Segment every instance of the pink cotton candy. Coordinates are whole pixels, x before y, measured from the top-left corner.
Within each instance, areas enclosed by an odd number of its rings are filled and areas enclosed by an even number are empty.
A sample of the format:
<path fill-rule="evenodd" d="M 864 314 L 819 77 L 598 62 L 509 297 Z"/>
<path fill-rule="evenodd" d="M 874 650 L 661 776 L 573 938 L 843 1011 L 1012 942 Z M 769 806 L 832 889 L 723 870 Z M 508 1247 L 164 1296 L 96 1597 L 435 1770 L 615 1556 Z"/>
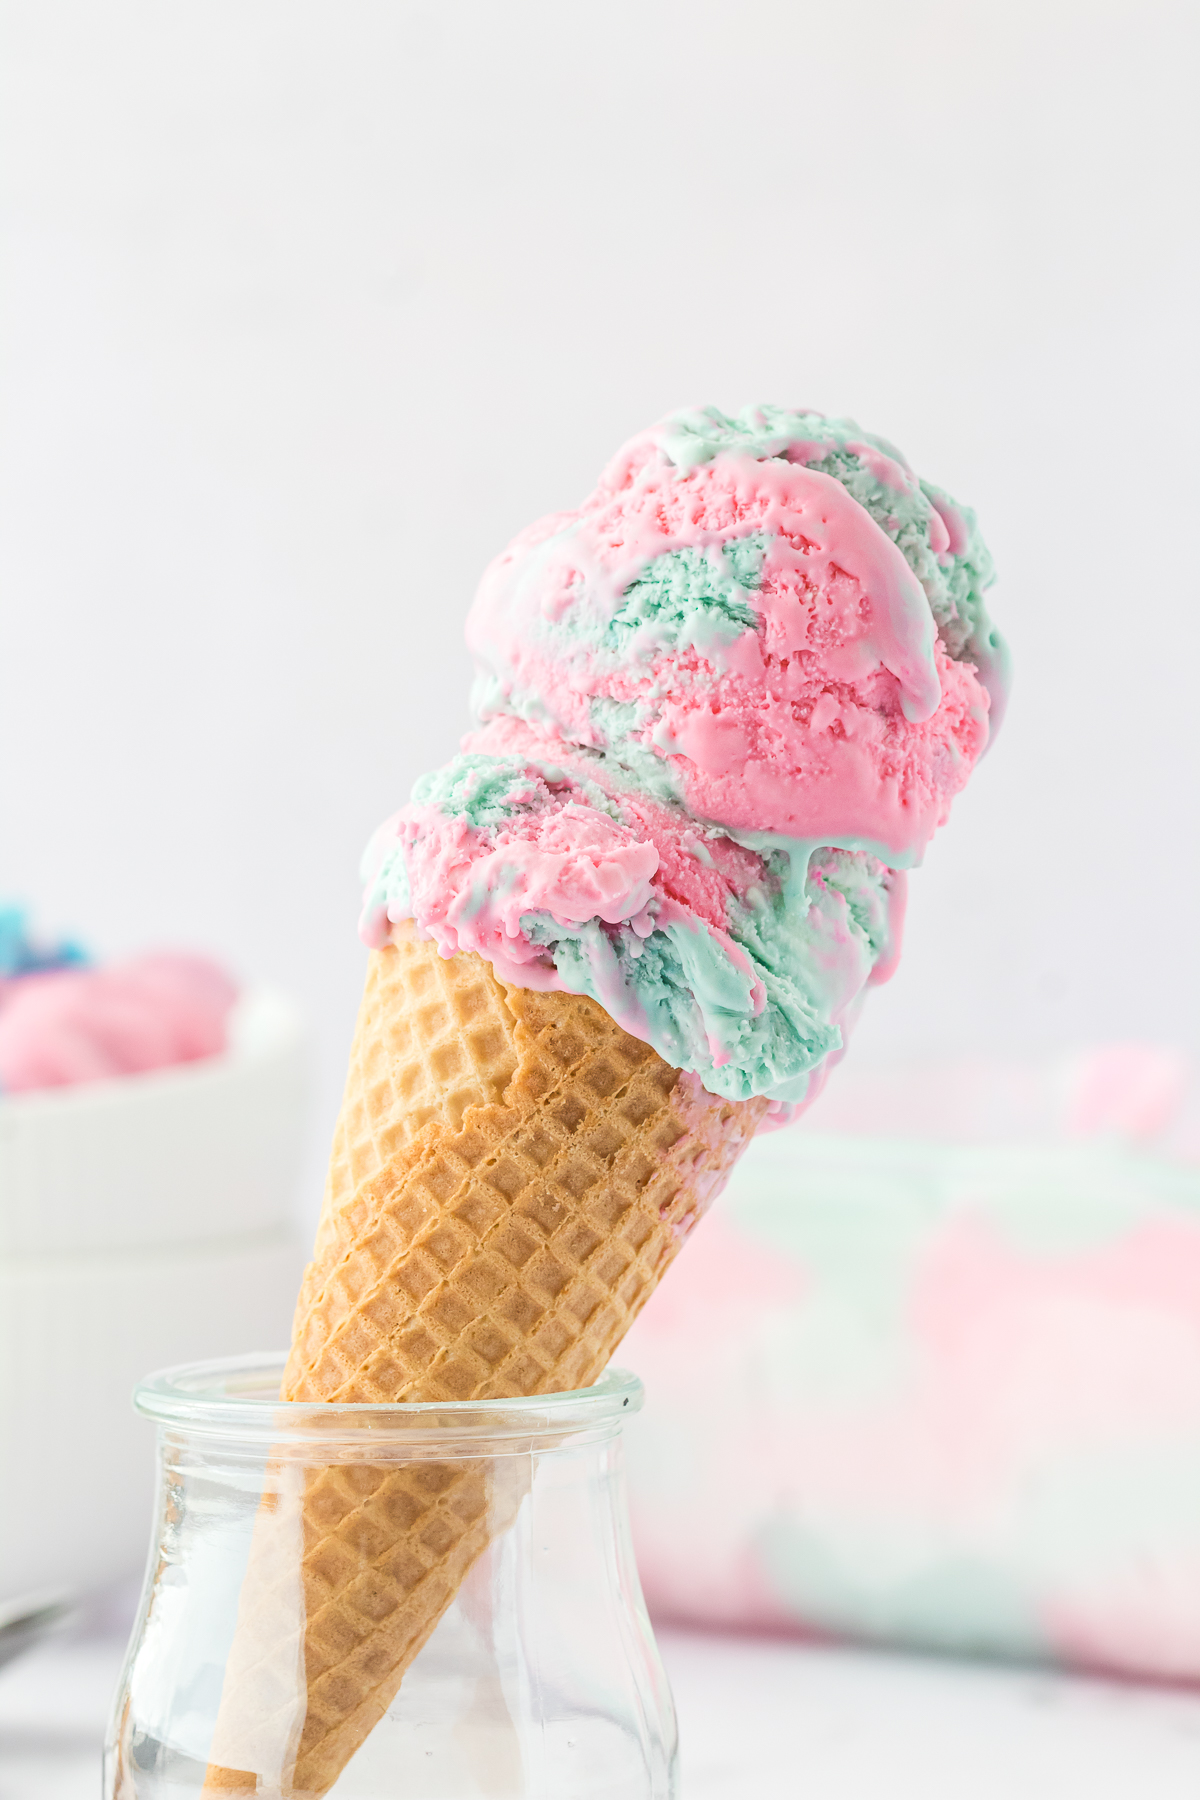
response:
<path fill-rule="evenodd" d="M 238 990 L 221 968 L 201 957 L 161 952 L 106 969 L 71 969 L 30 976 L 9 985 L 0 1014 L 0 1090 L 15 1092 L 82 1083 L 167 1067 L 220 1053 L 225 1048 L 228 1017 Z"/>

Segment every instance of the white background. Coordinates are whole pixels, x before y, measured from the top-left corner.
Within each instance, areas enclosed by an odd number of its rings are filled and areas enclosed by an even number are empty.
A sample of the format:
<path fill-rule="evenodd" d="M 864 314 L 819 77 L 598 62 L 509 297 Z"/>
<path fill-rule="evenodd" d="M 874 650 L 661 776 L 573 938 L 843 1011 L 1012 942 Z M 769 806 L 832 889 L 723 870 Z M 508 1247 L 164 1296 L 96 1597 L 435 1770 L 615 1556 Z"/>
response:
<path fill-rule="evenodd" d="M 577 501 L 621 439 L 679 403 L 767 399 L 854 414 L 978 511 L 1002 572 L 993 607 L 1014 645 L 1019 682 L 1006 730 L 913 884 L 907 959 L 891 988 L 873 997 L 860 1036 L 873 1049 L 1057 1046 L 1091 1036 L 1149 1036 L 1197 1045 L 1197 591 L 1195 326 L 1196 10 L 1189 0 L 891 0 L 606 0 L 353 0 L 4 0 L 0 147 L 6 248 L 0 460 L 0 889 L 112 955 L 167 941 L 213 950 L 246 977 L 284 983 L 309 1005 L 321 1060 L 307 1207 L 313 1204 L 360 983 L 356 863 L 364 839 L 466 727 L 462 618 L 481 567 L 530 517 Z"/>

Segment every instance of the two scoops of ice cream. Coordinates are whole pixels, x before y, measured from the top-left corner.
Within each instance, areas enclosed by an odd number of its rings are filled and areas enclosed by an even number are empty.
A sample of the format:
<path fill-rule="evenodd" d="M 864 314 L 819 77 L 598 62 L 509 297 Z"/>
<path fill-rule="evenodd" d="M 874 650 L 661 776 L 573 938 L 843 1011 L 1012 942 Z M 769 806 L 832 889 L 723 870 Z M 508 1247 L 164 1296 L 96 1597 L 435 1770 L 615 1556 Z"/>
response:
<path fill-rule="evenodd" d="M 581 507 L 530 526 L 487 570 L 466 629 L 477 667 L 474 730 L 453 762 L 417 782 L 411 801 L 379 830 L 368 853 L 364 937 L 376 946 L 406 917 L 447 956 L 470 949 L 516 986 L 591 994 L 622 1027 L 714 1093 L 739 1100 L 764 1094 L 782 1119 L 811 1098 L 838 1053 L 865 987 L 890 975 L 899 953 L 906 880 L 996 727 L 1004 701 L 1007 656 L 984 606 L 993 567 L 971 511 L 916 475 L 894 446 L 846 421 L 764 405 L 730 419 L 713 408 L 677 414 L 624 446 Z"/>

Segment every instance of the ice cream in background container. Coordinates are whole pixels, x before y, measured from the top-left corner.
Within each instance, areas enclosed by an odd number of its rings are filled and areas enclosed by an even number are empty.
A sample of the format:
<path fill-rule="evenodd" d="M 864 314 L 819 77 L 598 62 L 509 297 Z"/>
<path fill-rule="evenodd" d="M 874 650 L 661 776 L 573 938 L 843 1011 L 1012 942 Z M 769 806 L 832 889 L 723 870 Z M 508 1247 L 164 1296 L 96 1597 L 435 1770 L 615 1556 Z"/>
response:
<path fill-rule="evenodd" d="M 314 1251 L 300 1294 L 281 1398 L 344 1403 L 473 1401 L 570 1390 L 593 1382 L 722 1187 L 756 1129 L 792 1120 L 818 1094 L 870 985 L 888 978 L 898 960 L 907 880 L 988 742 L 1003 704 L 1007 659 L 983 600 L 993 568 L 971 511 L 919 477 L 888 441 L 811 410 L 761 406 L 730 418 L 711 406 L 676 414 L 624 445 L 581 505 L 524 530 L 486 570 L 466 626 L 476 670 L 472 733 L 377 831 L 365 858 L 361 934 L 372 951 Z M 312 1470 L 296 1518 L 261 1512 L 255 1541 L 273 1576 L 245 1589 L 276 1592 L 287 1543 L 303 1539 L 305 1705 L 288 1777 L 298 1790 L 325 1793 L 390 1701 L 488 1536 L 440 1515 L 434 1558 L 424 1516 L 385 1478 L 349 1523 L 322 1510 L 323 1470 Z M 248 1599 L 227 1667 L 206 1792 L 255 1792 L 253 1684 L 263 1641 L 287 1642 L 288 1618 Z"/>
<path fill-rule="evenodd" d="M 13 984 L 0 1005 L 0 1093 L 15 1093 L 121 1077 L 188 1063 L 219 1054 L 227 1047 L 227 1024 L 238 990 L 223 970 L 206 958 L 163 952 L 104 969 L 64 969 L 28 976 Z"/>
<path fill-rule="evenodd" d="M 658 1617 L 745 1629 L 787 1629 L 1200 1681 L 1200 1157 L 1193 1073 L 1180 1055 L 1151 1045 L 1113 1044 L 1045 1063 L 848 1064 L 804 1122 L 752 1146 L 693 1246 L 629 1332 L 622 1354 L 647 1382 L 648 1407 L 627 1438 L 635 1539 L 648 1602 Z"/>
<path fill-rule="evenodd" d="M 94 967 L 88 954 L 77 943 L 48 944 L 31 935 L 23 909 L 0 906 L 0 1094 L 26 1092 L 142 1073 L 217 1055 L 227 1047 L 227 1026 L 239 990 L 229 974 L 209 958 L 178 952 L 154 952 L 107 967 Z"/>
<path fill-rule="evenodd" d="M 241 989 L 222 967 L 196 954 L 156 953 L 98 966 L 79 945 L 39 939 L 19 908 L 0 908 L 0 1466 L 0 1602 L 37 1590 L 85 1594 L 135 1572 L 144 1553 L 143 1507 L 151 1485 L 149 1451 L 128 1404 L 131 1387 L 147 1367 L 204 1354 L 242 1352 L 266 1336 L 286 1335 L 302 1258 L 293 1212 L 308 1089 L 305 1030 L 294 1002 L 260 986 Z"/>

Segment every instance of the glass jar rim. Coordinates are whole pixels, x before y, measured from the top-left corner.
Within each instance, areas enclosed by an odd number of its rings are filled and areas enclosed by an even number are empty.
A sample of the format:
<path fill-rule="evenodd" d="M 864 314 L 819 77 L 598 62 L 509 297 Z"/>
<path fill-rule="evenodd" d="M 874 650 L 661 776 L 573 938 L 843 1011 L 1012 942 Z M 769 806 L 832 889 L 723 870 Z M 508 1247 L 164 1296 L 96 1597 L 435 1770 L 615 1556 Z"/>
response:
<path fill-rule="evenodd" d="M 444 1448 L 450 1443 L 509 1443 L 612 1429 L 641 1408 L 645 1392 L 640 1378 L 628 1371 L 610 1366 L 591 1387 L 539 1395 L 488 1400 L 403 1402 L 388 1404 L 281 1400 L 277 1397 L 287 1353 L 246 1355 L 173 1366 L 147 1375 L 133 1391 L 135 1409 L 161 1426 L 251 1443 L 369 1443 L 380 1447 L 390 1439 L 411 1447 L 426 1443 Z"/>

